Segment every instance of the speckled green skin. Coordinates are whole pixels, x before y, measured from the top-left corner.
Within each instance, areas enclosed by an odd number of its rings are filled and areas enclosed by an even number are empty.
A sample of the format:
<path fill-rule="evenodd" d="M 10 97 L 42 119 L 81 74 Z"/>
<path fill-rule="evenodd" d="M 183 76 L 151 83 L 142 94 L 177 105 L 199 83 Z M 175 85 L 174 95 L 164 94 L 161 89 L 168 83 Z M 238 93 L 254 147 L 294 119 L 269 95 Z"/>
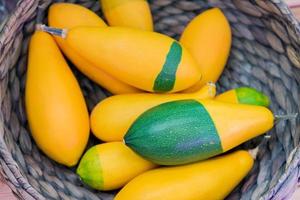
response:
<path fill-rule="evenodd" d="M 153 89 L 156 92 L 167 92 L 172 90 L 174 86 L 176 78 L 176 73 L 181 60 L 182 54 L 182 49 L 181 45 L 177 42 L 173 42 L 167 55 L 166 58 L 165 62 L 161 71 L 158 75 L 156 79 L 154 84 Z"/>
<path fill-rule="evenodd" d="M 101 190 L 103 187 L 104 180 L 103 179 L 101 165 L 100 159 L 98 151 L 97 146 L 94 146 L 87 151 L 82 158 L 80 162 L 76 172 L 80 177 L 84 183 L 95 189 Z"/>
<path fill-rule="evenodd" d="M 246 87 L 240 87 L 242 88 L 237 88 L 235 89 L 238 101 L 242 104 L 246 104 L 262 106 L 268 107 L 270 103 L 270 101 L 268 97 L 264 94 L 252 88 Z"/>
<path fill-rule="evenodd" d="M 155 163 L 162 165 L 176 165 L 189 163 L 205 159 L 221 153 L 223 152 L 220 139 L 214 124 L 209 114 L 200 102 L 193 100 L 179 100 L 181 101 L 176 101 L 165 103 L 150 109 L 141 115 L 132 125 L 125 136 L 125 143 L 136 152 L 145 158 Z"/>

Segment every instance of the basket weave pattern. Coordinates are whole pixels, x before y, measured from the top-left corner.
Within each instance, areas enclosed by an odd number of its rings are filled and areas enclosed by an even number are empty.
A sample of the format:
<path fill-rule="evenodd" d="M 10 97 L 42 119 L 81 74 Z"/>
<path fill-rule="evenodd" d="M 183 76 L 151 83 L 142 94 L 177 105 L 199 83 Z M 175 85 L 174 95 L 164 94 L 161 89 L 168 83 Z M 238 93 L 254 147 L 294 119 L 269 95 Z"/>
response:
<path fill-rule="evenodd" d="M 228 64 L 218 84 L 219 92 L 232 88 L 245 85 L 260 89 L 272 99 L 271 108 L 276 114 L 289 113 L 300 113 L 300 26 L 284 3 L 279 0 L 246 0 L 154 0 L 150 1 L 154 18 L 156 31 L 164 33 L 178 39 L 187 23 L 201 11 L 210 7 L 217 7 L 221 8 L 231 23 L 233 35 L 233 43 Z M 44 0 L 22 0 L 0 34 L 0 152 L 0 173 L 5 177 L 13 191 L 21 198 L 26 199 L 84 199 L 88 200 L 113 199 L 114 193 L 105 193 L 94 191 L 82 184 L 74 170 L 61 166 L 47 158 L 38 148 L 30 136 L 24 106 L 24 90 L 26 75 L 27 55 L 29 39 L 34 30 L 36 23 L 46 23 L 47 10 L 50 4 L 58 1 Z M 228 199 L 256 200 L 261 199 L 285 199 L 294 191 L 300 175 L 299 167 L 300 153 L 299 143 L 300 133 L 300 120 L 298 119 L 287 121 L 280 121 L 270 133 L 270 138 L 261 137 L 245 144 L 243 148 L 258 147 L 258 153 L 254 168 L 244 181 L 231 194 Z M 109 94 L 73 68 L 74 73 L 79 81 L 90 111 L 97 102 L 109 95 Z M 74 2 L 85 6 L 101 15 L 98 1 L 92 0 L 69 0 L 65 2 Z M 91 136 L 89 146 L 100 142 Z"/>

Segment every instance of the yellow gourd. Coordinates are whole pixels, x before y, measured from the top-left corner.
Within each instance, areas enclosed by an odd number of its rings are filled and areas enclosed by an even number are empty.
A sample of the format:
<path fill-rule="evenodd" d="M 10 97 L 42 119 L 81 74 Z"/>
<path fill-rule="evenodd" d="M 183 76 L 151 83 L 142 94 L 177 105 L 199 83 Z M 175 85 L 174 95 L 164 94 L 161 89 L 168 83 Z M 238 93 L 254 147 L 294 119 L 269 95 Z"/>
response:
<path fill-rule="evenodd" d="M 138 176 L 128 183 L 117 195 L 115 200 L 184 200 L 220 200 L 225 198 L 249 172 L 253 165 L 253 159 L 247 151 L 240 151 L 242 150 L 197 163 L 182 166 L 158 168 L 144 173 Z"/>
<path fill-rule="evenodd" d="M 99 103 L 93 110 L 90 118 L 91 124 L 91 128 L 94 135 L 103 141 L 121 141 L 123 137 L 131 125 L 136 119 L 140 115 L 147 110 L 155 106 L 165 102 L 183 99 L 196 99 L 213 98 L 216 93 L 216 89 L 214 83 L 209 83 L 200 90 L 198 92 L 185 94 L 142 94 L 136 94 L 118 95 L 107 98 Z"/>
<path fill-rule="evenodd" d="M 219 8 L 214 8 L 203 12 L 192 20 L 187 26 L 182 35 L 180 39 L 180 43 L 187 48 L 187 49 L 195 59 L 197 62 L 202 74 L 202 79 L 197 83 L 193 86 L 184 92 L 192 92 L 197 90 L 209 81 L 216 82 L 221 74 L 225 66 L 227 59 L 229 55 L 231 44 L 231 32 L 230 25 L 226 18 L 222 12 Z"/>
<path fill-rule="evenodd" d="M 157 166 L 142 158 L 135 153 L 122 142 L 114 142 L 110 143 L 106 143 L 94 146 L 85 153 L 81 160 L 79 165 L 77 169 L 77 173 L 86 184 L 95 189 L 102 190 L 110 190 L 117 189 L 123 186 L 132 179 L 138 175 L 150 169 L 152 169 Z"/>
<path fill-rule="evenodd" d="M 135 93 L 139 92 L 139 90 L 129 85 L 124 83 L 103 71 L 84 58 L 67 44 L 65 40 L 58 36 L 55 36 L 55 39 L 60 48 L 63 52 L 81 72 L 100 85 L 109 91 L 114 94 Z M 103 20 L 93 12 L 86 8 L 82 6 L 70 3 L 55 3 L 49 7 L 48 21 L 49 25 L 56 28 L 67 28 L 67 29 L 79 26 L 87 26 L 104 27 L 108 27 Z"/>
<path fill-rule="evenodd" d="M 157 33 L 135 29 L 122 27 L 110 27 L 106 28 L 94 27 L 76 27 L 68 30 L 65 39 L 68 45 L 82 57 L 90 62 L 95 66 L 124 82 L 140 89 L 153 92 L 176 92 L 187 88 L 196 83 L 201 77 L 200 71 L 194 60 L 185 48 L 173 39 L 167 36 Z"/>
<path fill-rule="evenodd" d="M 144 30 L 152 31 L 153 29 L 153 25 L 151 13 L 149 5 L 147 1 L 145 0 L 100 0 L 102 6 L 103 12 L 110 26 L 120 26 L 136 28 Z"/>
<path fill-rule="evenodd" d="M 52 36 L 40 31 L 38 31 L 33 34 L 30 44 L 25 96 L 26 109 L 29 124 L 32 135 L 39 148 L 48 156 L 59 163 L 69 166 L 74 166 L 78 161 L 87 143 L 89 135 L 89 117 L 84 98 L 76 79 L 63 57 Z"/>

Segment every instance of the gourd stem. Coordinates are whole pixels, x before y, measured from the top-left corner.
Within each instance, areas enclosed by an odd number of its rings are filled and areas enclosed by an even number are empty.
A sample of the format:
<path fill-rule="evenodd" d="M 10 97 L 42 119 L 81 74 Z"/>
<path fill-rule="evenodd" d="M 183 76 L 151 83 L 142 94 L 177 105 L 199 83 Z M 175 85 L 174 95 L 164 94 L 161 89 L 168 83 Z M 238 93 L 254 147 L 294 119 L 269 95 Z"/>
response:
<path fill-rule="evenodd" d="M 299 113 L 292 113 L 294 114 L 279 115 L 274 115 L 275 119 L 275 123 L 278 123 L 279 121 L 286 120 L 292 120 L 297 118 L 298 114 Z"/>
<path fill-rule="evenodd" d="M 208 82 L 207 85 L 210 86 L 209 91 L 209 93 L 210 97 L 214 97 L 215 94 L 214 93 L 212 88 L 216 88 L 216 86 L 214 82 Z"/>
<path fill-rule="evenodd" d="M 206 83 L 208 85 L 214 87 L 216 87 L 216 84 L 214 82 L 210 81 Z"/>
<path fill-rule="evenodd" d="M 279 123 L 280 121 L 287 120 L 294 120 L 291 122 L 295 122 L 296 118 L 297 120 L 298 114 L 299 113 L 292 113 L 294 114 L 278 115 L 274 115 L 275 120 L 274 123 L 275 124 Z M 269 139 L 271 138 L 271 135 L 268 133 L 267 132 L 264 136 L 264 138 Z M 296 130 L 295 128 L 294 130 Z"/>
<path fill-rule="evenodd" d="M 49 33 L 53 35 L 59 36 L 63 38 L 65 38 L 67 34 L 67 29 L 61 29 L 45 26 L 47 25 L 41 24 L 37 24 L 36 29 L 39 30 Z"/>
<path fill-rule="evenodd" d="M 257 147 L 253 149 L 249 149 L 248 151 L 251 156 L 254 160 L 256 160 L 259 149 L 259 146 L 257 146 Z"/>

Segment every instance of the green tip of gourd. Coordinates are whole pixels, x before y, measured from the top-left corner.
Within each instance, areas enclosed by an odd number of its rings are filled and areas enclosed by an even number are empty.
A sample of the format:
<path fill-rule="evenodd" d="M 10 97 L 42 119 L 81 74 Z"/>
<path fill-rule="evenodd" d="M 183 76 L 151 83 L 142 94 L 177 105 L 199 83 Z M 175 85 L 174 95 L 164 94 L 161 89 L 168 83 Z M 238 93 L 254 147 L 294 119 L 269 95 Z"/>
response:
<path fill-rule="evenodd" d="M 103 188 L 103 179 L 100 159 L 98 151 L 97 146 L 94 146 L 87 151 L 82 158 L 76 171 L 76 172 L 80 177 L 82 181 L 91 187 L 95 189 L 99 189 L 99 190 Z"/>
<path fill-rule="evenodd" d="M 261 92 L 256 90 L 256 89 L 248 87 L 243 87 L 235 89 L 239 103 L 246 104 L 262 106 L 268 107 L 270 105 L 270 101 L 268 97 L 269 96 L 267 96 Z"/>

